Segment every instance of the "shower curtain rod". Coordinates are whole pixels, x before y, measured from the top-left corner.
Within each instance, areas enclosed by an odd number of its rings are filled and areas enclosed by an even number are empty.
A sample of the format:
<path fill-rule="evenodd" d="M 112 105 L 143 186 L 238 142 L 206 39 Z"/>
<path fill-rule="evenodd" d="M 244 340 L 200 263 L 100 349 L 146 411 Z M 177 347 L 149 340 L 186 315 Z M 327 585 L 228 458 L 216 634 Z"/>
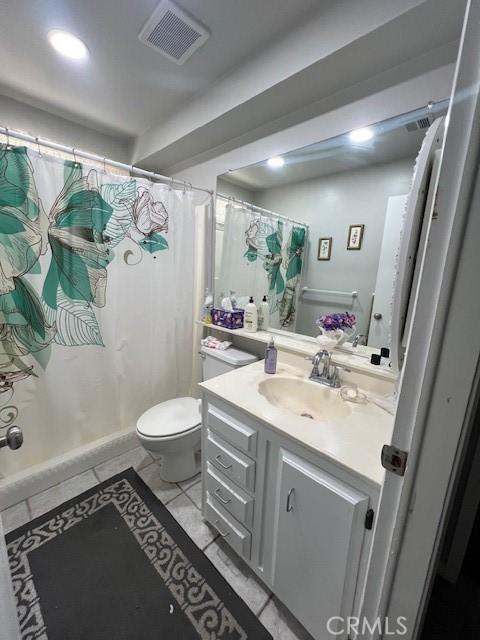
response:
<path fill-rule="evenodd" d="M 192 183 L 182 180 L 166 176 L 117 161 L 58 143 L 45 139 L 33 136 L 27 133 L 1 126 L 0 127 L 0 132 L 7 136 L 7 145 L 10 145 L 10 137 L 25 141 L 30 142 L 59 151 L 72 154 L 75 160 L 77 155 L 83 158 L 95 161 L 118 168 L 127 170 L 131 173 L 135 173 L 153 179 L 168 183 L 181 185 L 185 188 L 195 189 L 213 196 L 213 191 L 208 189 L 194 186 Z"/>
<path fill-rule="evenodd" d="M 299 226 L 302 226 L 308 229 L 309 225 L 305 223 L 300 222 L 292 218 L 272 211 L 244 201 L 232 196 L 226 196 L 217 192 L 216 197 L 221 199 L 234 202 L 240 204 L 249 208 L 256 211 L 263 212 L 271 216 L 284 219 L 294 223 Z"/>

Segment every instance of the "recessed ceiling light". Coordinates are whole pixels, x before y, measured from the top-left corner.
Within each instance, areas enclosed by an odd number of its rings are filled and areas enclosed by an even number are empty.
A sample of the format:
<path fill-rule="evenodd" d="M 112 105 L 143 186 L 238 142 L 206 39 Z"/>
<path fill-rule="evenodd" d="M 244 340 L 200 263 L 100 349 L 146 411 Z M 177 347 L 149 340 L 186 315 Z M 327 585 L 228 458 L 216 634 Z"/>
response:
<path fill-rule="evenodd" d="M 81 60 L 87 58 L 89 52 L 87 47 L 84 42 L 74 35 L 65 31 L 57 30 L 53 30 L 48 33 L 48 38 L 51 45 L 57 52 L 64 56 L 74 60 Z"/>
<path fill-rule="evenodd" d="M 349 135 L 351 142 L 364 142 L 370 140 L 374 134 L 372 129 L 367 127 L 368 128 L 361 128 L 351 131 Z"/>
<path fill-rule="evenodd" d="M 285 163 L 283 157 L 279 156 L 275 157 L 272 157 L 267 160 L 267 165 L 272 168 L 278 168 L 282 167 Z"/>

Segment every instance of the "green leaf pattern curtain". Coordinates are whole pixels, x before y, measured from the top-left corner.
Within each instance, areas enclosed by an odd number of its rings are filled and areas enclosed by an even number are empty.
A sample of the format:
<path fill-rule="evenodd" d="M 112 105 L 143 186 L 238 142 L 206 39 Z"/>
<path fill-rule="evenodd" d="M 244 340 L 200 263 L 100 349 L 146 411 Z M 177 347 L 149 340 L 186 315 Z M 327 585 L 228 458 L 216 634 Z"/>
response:
<path fill-rule="evenodd" d="M 173 396 L 189 394 L 192 366 L 194 241 L 196 200 L 194 193 L 131 177 L 112 175 L 78 163 L 62 160 L 21 147 L 0 146 L 0 433 L 14 422 L 24 429 L 25 444 L 14 456 L 4 457 L 2 472 L 7 475 L 121 429 L 132 428 L 141 412 L 156 403 Z"/>
<path fill-rule="evenodd" d="M 219 288 L 221 293 L 228 295 L 233 290 L 241 306 L 253 295 L 257 305 L 265 294 L 269 302 L 271 327 L 295 330 L 296 311 L 303 264 L 303 252 L 306 244 L 308 227 L 301 223 L 284 218 L 260 214 L 246 207 L 230 203 L 226 208 L 221 264 L 219 278 Z"/>

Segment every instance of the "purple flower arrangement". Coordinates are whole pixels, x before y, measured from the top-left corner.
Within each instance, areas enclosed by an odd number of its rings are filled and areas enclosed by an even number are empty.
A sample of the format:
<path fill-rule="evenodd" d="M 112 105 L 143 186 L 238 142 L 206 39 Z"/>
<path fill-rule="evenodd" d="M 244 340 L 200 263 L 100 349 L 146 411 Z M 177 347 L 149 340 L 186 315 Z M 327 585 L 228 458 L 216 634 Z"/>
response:
<path fill-rule="evenodd" d="M 316 325 L 327 331 L 334 331 L 340 329 L 344 330 L 353 329 L 356 323 L 356 316 L 347 312 L 341 313 L 327 314 L 319 317 L 316 321 Z"/>

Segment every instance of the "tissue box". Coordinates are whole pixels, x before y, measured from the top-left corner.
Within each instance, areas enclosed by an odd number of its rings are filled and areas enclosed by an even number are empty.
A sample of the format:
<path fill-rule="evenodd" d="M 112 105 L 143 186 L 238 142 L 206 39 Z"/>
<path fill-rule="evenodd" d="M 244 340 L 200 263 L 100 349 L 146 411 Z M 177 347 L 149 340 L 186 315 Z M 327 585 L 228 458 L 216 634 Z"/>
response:
<path fill-rule="evenodd" d="M 227 311 L 223 309 L 215 308 L 211 311 L 212 324 L 230 329 L 238 329 L 243 328 L 244 324 L 244 310 L 237 309 L 233 311 Z"/>

